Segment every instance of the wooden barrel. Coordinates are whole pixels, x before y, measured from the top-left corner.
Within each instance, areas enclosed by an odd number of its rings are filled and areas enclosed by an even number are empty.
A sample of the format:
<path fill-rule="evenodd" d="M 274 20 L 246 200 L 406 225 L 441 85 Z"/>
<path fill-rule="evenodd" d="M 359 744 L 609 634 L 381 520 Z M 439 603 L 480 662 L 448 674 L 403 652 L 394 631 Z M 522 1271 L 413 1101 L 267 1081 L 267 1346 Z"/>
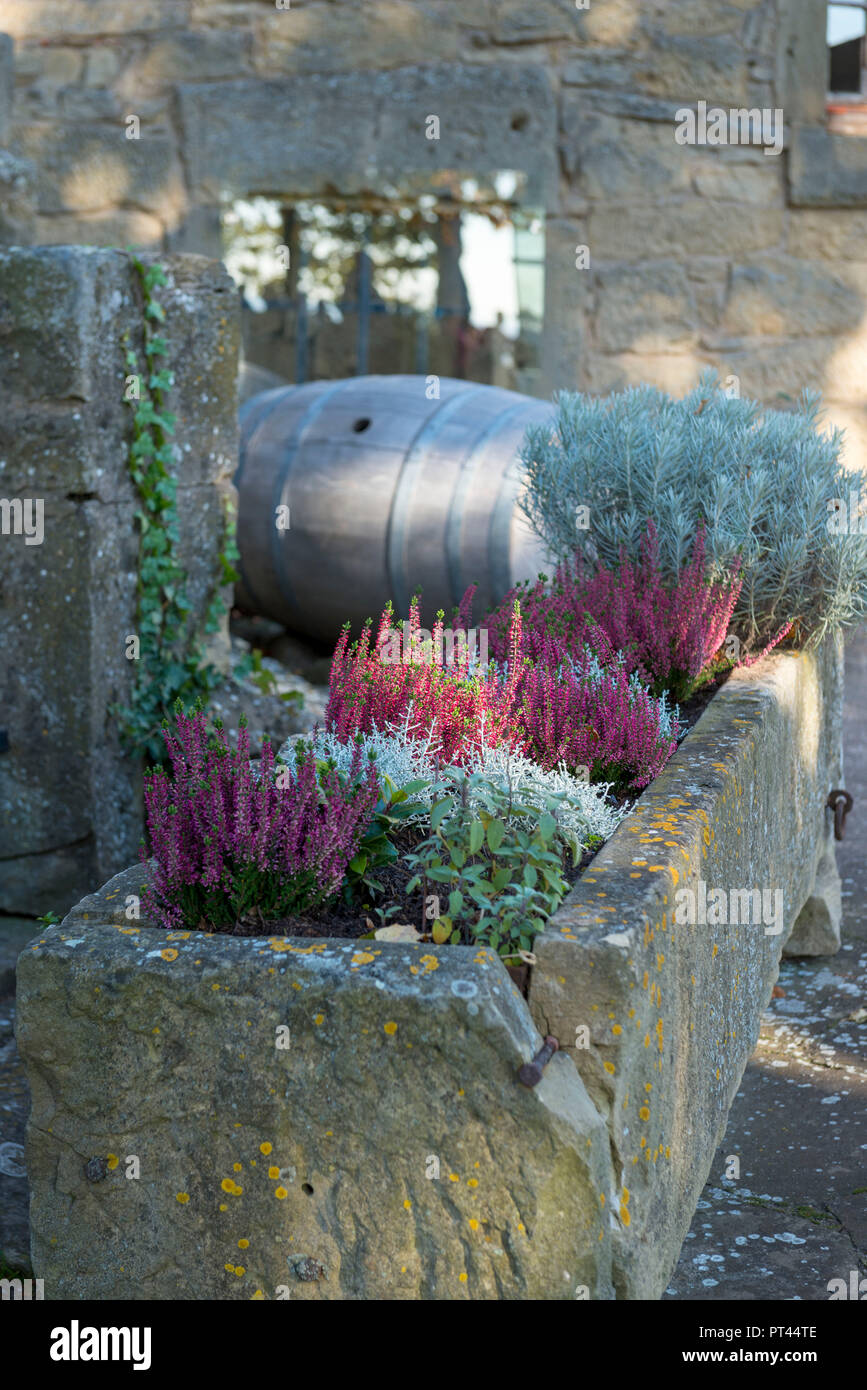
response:
<path fill-rule="evenodd" d="M 241 453 L 235 481 L 239 493 L 238 534 L 241 578 L 235 596 L 240 607 L 276 619 L 295 631 L 331 641 L 348 619 L 356 628 L 369 616 L 377 618 L 389 598 L 402 617 L 416 588 L 422 587 L 422 620 L 429 628 L 438 607 L 449 615 L 470 583 L 479 583 L 475 617 L 501 597 L 517 579 L 536 573 L 543 562 L 540 547 L 516 507 L 521 481 L 517 451 L 527 426 L 553 420 L 553 406 L 504 389 L 440 377 L 438 398 L 429 399 L 428 377 L 396 375 L 361 377 L 278 388 L 253 396 L 241 409 Z"/>

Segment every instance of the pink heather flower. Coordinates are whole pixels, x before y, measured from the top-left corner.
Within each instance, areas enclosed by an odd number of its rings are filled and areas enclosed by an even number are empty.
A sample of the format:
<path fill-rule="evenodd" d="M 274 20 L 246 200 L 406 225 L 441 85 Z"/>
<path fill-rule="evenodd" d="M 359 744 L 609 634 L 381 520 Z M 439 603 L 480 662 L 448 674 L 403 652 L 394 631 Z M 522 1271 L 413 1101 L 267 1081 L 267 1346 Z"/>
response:
<path fill-rule="evenodd" d="M 562 657 L 575 657 L 588 646 L 605 667 L 621 652 L 627 673 L 636 673 L 655 695 L 668 690 L 677 701 L 736 662 L 721 651 L 742 585 L 737 564 L 720 583 L 706 580 L 705 527 L 700 523 L 691 555 L 673 587 L 666 588 L 660 575 L 656 529 L 649 520 L 639 563 L 635 564 L 622 552 L 618 569 L 589 568 L 581 554 L 559 566 L 550 584 L 543 579 L 513 591 L 486 621 L 491 649 L 497 658 L 505 656 L 513 602 L 520 597 L 525 620 L 523 651 L 531 660 L 539 661 L 552 641 L 559 649 Z"/>
<path fill-rule="evenodd" d="M 266 742 L 258 768 L 251 767 L 248 731 L 242 727 L 234 750 L 221 727 L 209 741 L 204 713 L 176 714 L 174 730 L 164 729 L 172 775 L 159 768 L 145 777 L 145 812 L 153 871 L 144 899 L 147 911 L 164 927 L 184 926 L 232 929 L 243 915 L 257 910 L 262 921 L 313 909 L 336 893 L 372 817 L 379 791 L 374 767 L 362 769 L 360 748 L 345 779 L 333 770 L 321 776 L 312 751 L 298 757 L 296 770 L 282 769 L 287 785 L 277 785 L 273 748 Z"/>
<path fill-rule="evenodd" d="M 576 657 L 569 657 L 560 638 L 545 630 L 533 632 L 527 643 L 520 603 L 512 605 L 501 661 L 471 675 L 465 667 L 445 668 L 433 661 L 407 664 L 382 660 L 393 631 L 393 615 L 388 608 L 380 623 L 375 650 L 371 651 L 368 626 L 357 643 L 349 647 L 348 630 L 342 633 L 333 659 L 326 725 L 340 740 L 407 722 L 439 747 L 443 762 L 462 763 L 479 744 L 506 745 L 522 751 L 547 768 L 564 760 L 570 768 L 588 767 L 594 780 L 608 780 L 620 786 L 640 787 L 649 782 L 676 747 L 678 727 L 660 702 L 638 687 L 623 664 L 618 664 L 610 641 L 600 629 L 594 651 L 582 646 Z M 469 622 L 473 591 L 467 591 L 455 621 Z M 417 612 L 411 612 L 410 631 L 417 631 Z M 600 652 L 612 669 L 602 667 L 596 653 Z"/>

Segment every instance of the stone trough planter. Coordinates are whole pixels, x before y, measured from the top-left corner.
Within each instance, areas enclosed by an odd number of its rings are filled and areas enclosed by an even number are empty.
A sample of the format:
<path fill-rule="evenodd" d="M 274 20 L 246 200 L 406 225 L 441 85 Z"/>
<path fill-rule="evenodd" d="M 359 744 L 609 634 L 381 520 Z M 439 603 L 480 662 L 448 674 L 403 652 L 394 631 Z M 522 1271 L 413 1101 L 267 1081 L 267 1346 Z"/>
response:
<path fill-rule="evenodd" d="M 815 656 L 777 654 L 729 679 L 663 771 L 584 873 L 538 942 L 526 1001 L 492 952 L 467 948 L 161 932 L 124 914 L 143 882 L 140 866 L 125 871 L 28 945 L 19 960 L 19 1044 L 34 1092 L 28 1139 L 33 1264 L 49 1298 L 658 1299 L 670 1276 L 777 975 L 781 953 L 833 951 L 839 939 L 839 898 L 826 797 L 841 781 L 842 652 L 831 641 Z M 533 1090 L 516 1077 L 550 1032 L 562 1044 Z M 744 921 L 744 890 L 757 889 L 766 918 Z M 683 890 L 695 892 L 697 922 L 679 921 L 690 905 Z"/>

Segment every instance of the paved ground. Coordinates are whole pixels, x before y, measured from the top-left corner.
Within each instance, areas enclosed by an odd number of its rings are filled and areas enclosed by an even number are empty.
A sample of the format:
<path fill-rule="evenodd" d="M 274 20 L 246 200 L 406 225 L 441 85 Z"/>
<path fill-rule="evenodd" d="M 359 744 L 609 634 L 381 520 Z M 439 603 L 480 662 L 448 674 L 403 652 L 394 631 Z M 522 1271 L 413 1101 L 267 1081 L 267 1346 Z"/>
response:
<path fill-rule="evenodd" d="M 867 633 L 847 653 L 844 784 L 856 800 L 837 859 L 844 882 L 844 949 L 835 957 L 783 963 L 779 982 L 785 996 L 774 999 L 764 1019 L 760 1041 L 750 1062 L 666 1298 L 684 1300 L 827 1300 L 829 1280 L 867 1277 L 867 716 Z M 0 1250 L 11 1265 L 27 1267 L 27 1193 L 20 1162 L 27 1103 L 26 1084 L 12 1036 L 12 965 L 19 949 L 35 933 L 36 923 L 0 917 Z M 725 1177 L 730 1155 L 740 1160 L 740 1176 Z"/>
<path fill-rule="evenodd" d="M 844 784 L 856 800 L 837 854 L 844 892 L 843 948 L 836 956 L 784 962 L 778 983 L 785 996 L 774 999 L 765 1016 L 758 1045 L 748 1065 L 728 1126 L 665 1298 L 684 1300 L 827 1300 L 829 1280 L 867 1277 L 867 716 L 867 632 L 847 649 Z M 739 1158 L 740 1176 L 726 1179 L 727 1159 Z"/>

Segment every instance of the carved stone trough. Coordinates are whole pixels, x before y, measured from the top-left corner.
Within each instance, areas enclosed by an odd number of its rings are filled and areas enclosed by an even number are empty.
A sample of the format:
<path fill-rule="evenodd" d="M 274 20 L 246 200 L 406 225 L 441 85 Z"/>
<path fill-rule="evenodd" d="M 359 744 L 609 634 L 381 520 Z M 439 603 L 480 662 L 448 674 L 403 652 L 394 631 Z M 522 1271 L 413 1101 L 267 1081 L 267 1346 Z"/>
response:
<path fill-rule="evenodd" d="M 730 677 L 666 767 L 584 873 L 538 942 L 526 1001 L 492 952 L 467 948 L 161 932 L 125 914 L 144 881 L 141 866 L 122 873 L 27 945 L 18 965 L 18 1039 L 34 1095 L 27 1145 L 34 1271 L 54 1299 L 657 1299 L 666 1287 L 769 1000 L 782 953 L 834 951 L 839 941 L 839 897 L 826 796 L 841 783 L 842 652 L 830 641 L 815 655 L 776 654 Z M 547 1033 L 561 1042 L 535 1088 L 520 1084 L 517 1070 L 538 1052 Z"/>

